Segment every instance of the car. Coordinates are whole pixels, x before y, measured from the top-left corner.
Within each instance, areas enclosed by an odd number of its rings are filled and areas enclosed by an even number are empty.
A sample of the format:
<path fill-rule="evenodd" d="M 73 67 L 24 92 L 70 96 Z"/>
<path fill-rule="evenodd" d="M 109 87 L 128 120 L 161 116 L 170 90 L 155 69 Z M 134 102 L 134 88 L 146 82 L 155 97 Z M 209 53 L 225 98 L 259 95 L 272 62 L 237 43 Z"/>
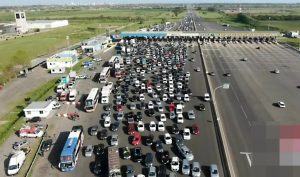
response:
<path fill-rule="evenodd" d="M 172 138 L 170 134 L 169 133 L 165 133 L 164 138 L 165 144 L 172 144 Z"/>
<path fill-rule="evenodd" d="M 184 123 L 183 115 L 180 113 L 178 114 L 177 115 L 177 123 L 181 124 Z"/>
<path fill-rule="evenodd" d="M 167 121 L 166 116 L 165 114 L 160 114 L 160 121 L 164 122 Z"/>
<path fill-rule="evenodd" d="M 176 172 L 179 171 L 179 158 L 175 156 L 174 158 L 173 156 L 170 164 L 171 166 L 171 170 Z"/>
<path fill-rule="evenodd" d="M 190 140 L 191 139 L 191 135 L 190 130 L 189 128 L 184 128 L 183 133 L 183 139 L 186 140 Z"/>
<path fill-rule="evenodd" d="M 196 123 L 192 125 L 192 134 L 197 135 L 199 134 L 199 127 Z"/>
<path fill-rule="evenodd" d="M 152 101 L 149 101 L 148 105 L 148 109 L 154 109 L 154 105 Z"/>
<path fill-rule="evenodd" d="M 141 110 L 145 110 L 146 108 L 146 104 L 143 102 L 140 103 L 140 108 Z"/>
<path fill-rule="evenodd" d="M 49 139 L 45 140 L 42 142 L 41 149 L 42 152 L 45 152 L 50 150 L 53 143 L 53 140 L 52 139 Z"/>
<path fill-rule="evenodd" d="M 219 173 L 218 168 L 216 164 L 211 164 L 210 167 L 210 176 L 213 177 L 219 177 Z"/>
<path fill-rule="evenodd" d="M 201 103 L 200 105 L 199 103 L 199 110 L 201 111 L 205 111 L 205 105 Z"/>
<path fill-rule="evenodd" d="M 104 105 L 104 107 L 103 107 L 105 111 L 111 111 L 111 104 L 106 104 L 108 105 Z"/>
<path fill-rule="evenodd" d="M 160 160 L 162 164 L 168 164 L 170 162 L 170 158 L 169 153 L 168 151 L 163 151 L 160 155 Z"/>
<path fill-rule="evenodd" d="M 177 177 L 177 176 L 175 172 L 170 172 L 168 177 Z"/>
<path fill-rule="evenodd" d="M 241 61 L 245 61 L 249 60 L 245 57 L 246 58 L 242 58 Z"/>
<path fill-rule="evenodd" d="M 95 145 L 94 148 L 94 153 L 98 156 L 105 154 L 104 153 L 104 148 L 105 150 L 104 144 L 97 144 L 99 145 Z"/>
<path fill-rule="evenodd" d="M 29 143 L 27 139 L 23 139 L 25 140 L 18 141 L 13 144 L 13 149 L 15 150 L 19 150 L 24 147 L 28 146 Z"/>
<path fill-rule="evenodd" d="M 86 146 L 86 147 L 84 151 L 84 155 L 87 157 L 91 157 L 93 154 L 93 145 L 90 145 Z"/>
<path fill-rule="evenodd" d="M 149 166 L 148 177 L 157 177 L 156 168 L 155 166 L 151 166 L 150 168 Z"/>
<path fill-rule="evenodd" d="M 188 77 L 190 77 L 190 72 L 186 72 L 185 76 L 186 75 Z"/>
<path fill-rule="evenodd" d="M 159 112 L 163 112 L 164 110 L 162 105 L 158 105 L 158 110 Z"/>
<path fill-rule="evenodd" d="M 106 128 L 110 127 L 111 123 L 111 118 L 110 117 L 106 117 L 104 121 L 104 127 Z"/>
<path fill-rule="evenodd" d="M 130 105 L 130 109 L 133 110 L 137 109 L 136 108 L 136 104 L 135 103 L 131 103 Z"/>
<path fill-rule="evenodd" d="M 102 113 L 102 119 L 106 119 L 106 117 L 110 117 L 111 116 L 111 112 L 110 111 L 106 111 Z"/>
<path fill-rule="evenodd" d="M 124 112 L 117 112 L 116 118 L 118 121 L 122 121 L 124 117 Z"/>
<path fill-rule="evenodd" d="M 176 140 L 176 144 L 175 144 L 177 148 L 179 153 L 182 157 L 188 159 L 186 160 L 192 161 L 194 158 L 194 156 L 192 152 L 183 142 L 184 140 L 183 141 L 182 136 L 178 135 L 177 134 L 175 138 L 177 138 Z"/>
<path fill-rule="evenodd" d="M 189 175 L 190 173 L 190 164 L 188 160 L 187 159 L 183 159 L 182 162 L 182 166 L 181 170 L 184 175 Z"/>
<path fill-rule="evenodd" d="M 176 117 L 176 115 L 174 111 L 170 111 L 170 113 L 169 114 L 171 115 L 169 115 L 170 119 L 175 119 Z"/>
<path fill-rule="evenodd" d="M 131 154 L 129 148 L 130 147 L 124 147 L 122 150 L 122 155 L 124 159 L 130 159 L 131 158 Z"/>
<path fill-rule="evenodd" d="M 116 110 L 119 112 L 123 112 L 124 108 L 123 109 L 123 105 L 119 104 L 116 106 Z"/>
<path fill-rule="evenodd" d="M 93 61 L 97 62 L 101 62 L 103 60 L 100 58 L 93 58 Z"/>
<path fill-rule="evenodd" d="M 156 99 L 156 105 L 159 105 L 157 106 L 162 105 L 162 103 L 160 99 L 158 99 L 160 98 Z"/>
<path fill-rule="evenodd" d="M 135 133 L 135 124 L 133 123 L 129 123 L 127 127 L 127 132 L 130 136 L 131 135 Z"/>
<path fill-rule="evenodd" d="M 93 173 L 96 175 L 100 175 L 102 171 L 102 164 L 101 166 L 102 163 L 100 159 L 98 158 L 99 159 L 96 158 L 93 168 Z"/>
<path fill-rule="evenodd" d="M 194 110 L 190 110 L 189 112 L 188 110 L 188 118 L 192 120 L 196 118 L 195 115 Z"/>
<path fill-rule="evenodd" d="M 145 99 L 145 98 L 144 94 L 140 94 L 139 96 L 139 100 L 142 101 L 146 100 Z"/>
<path fill-rule="evenodd" d="M 149 94 L 153 93 L 153 91 L 152 87 L 147 87 L 147 93 Z"/>
<path fill-rule="evenodd" d="M 210 97 L 209 93 L 205 93 L 204 96 L 204 101 L 210 101 Z"/>
<path fill-rule="evenodd" d="M 122 103 L 122 99 L 117 99 L 116 102 L 117 105 L 121 105 Z"/>
<path fill-rule="evenodd" d="M 34 118 L 27 119 L 26 122 L 27 123 L 36 123 L 41 121 L 41 117 L 32 117 Z"/>
<path fill-rule="evenodd" d="M 125 171 L 124 171 L 126 175 L 126 177 L 134 177 L 134 170 L 132 165 L 126 165 Z"/>
<path fill-rule="evenodd" d="M 132 143 L 131 141 L 132 145 L 134 145 L 135 146 L 140 144 L 141 142 L 141 134 L 137 132 L 136 131 L 133 135 L 132 139 Z"/>
<path fill-rule="evenodd" d="M 91 136 L 96 136 L 98 131 L 98 127 L 99 126 L 95 125 L 91 127 L 90 128 L 89 130 L 91 131 L 89 131 Z"/>
<path fill-rule="evenodd" d="M 160 140 L 157 140 L 155 144 L 155 148 L 156 152 L 163 152 L 164 151 L 162 143 Z"/>
<path fill-rule="evenodd" d="M 195 177 L 200 177 L 201 175 L 201 167 L 199 162 L 194 161 L 192 164 L 192 170 L 191 168 L 192 176 Z"/>
<path fill-rule="evenodd" d="M 200 72 L 200 67 L 198 67 L 196 68 L 195 69 L 196 72 Z"/>
<path fill-rule="evenodd" d="M 156 131 L 156 125 L 154 121 L 151 121 L 149 125 L 149 126 L 150 131 L 154 131 L 152 132 Z"/>
<path fill-rule="evenodd" d="M 163 132 L 161 131 L 165 131 L 165 127 L 164 122 L 160 121 L 159 120 L 158 124 L 157 128 L 158 126 L 158 131 Z"/>
<path fill-rule="evenodd" d="M 146 138 L 145 140 L 145 144 L 148 146 L 151 146 L 153 144 L 153 140 L 154 138 L 153 134 L 149 134 Z"/>
<path fill-rule="evenodd" d="M 153 165 L 153 157 L 152 153 L 146 153 L 145 156 L 144 163 L 146 167 L 149 167 Z"/>
<path fill-rule="evenodd" d="M 231 75 L 231 73 L 227 72 L 229 73 L 224 73 L 225 78 L 226 77 L 230 77 Z"/>
<path fill-rule="evenodd" d="M 167 170 L 166 165 L 162 164 L 163 165 L 159 165 L 157 172 L 158 176 L 161 177 L 166 177 L 167 176 L 166 173 Z"/>
<path fill-rule="evenodd" d="M 173 124 L 172 129 L 172 133 L 175 134 L 179 134 L 179 129 L 177 125 L 175 124 Z"/>
<path fill-rule="evenodd" d="M 284 102 L 282 101 L 278 101 L 277 104 L 278 107 L 281 108 L 285 108 L 286 106 Z"/>
<path fill-rule="evenodd" d="M 162 99 L 163 101 L 167 101 L 168 99 L 168 98 L 167 94 L 163 94 Z"/>
<path fill-rule="evenodd" d="M 119 121 L 115 121 L 117 122 L 112 123 L 110 127 L 112 131 L 118 131 L 118 130 L 120 123 Z"/>
<path fill-rule="evenodd" d="M 87 75 L 78 75 L 77 74 L 76 79 L 87 79 Z"/>
<path fill-rule="evenodd" d="M 115 133 L 111 135 L 110 144 L 112 146 L 118 146 L 118 134 Z"/>
<path fill-rule="evenodd" d="M 274 69 L 273 73 L 278 74 L 280 73 L 279 69 L 275 68 L 277 69 Z"/>
<path fill-rule="evenodd" d="M 108 135 L 108 133 L 106 129 L 102 129 L 99 134 L 99 138 L 100 140 L 104 140 L 107 139 Z"/>
<path fill-rule="evenodd" d="M 142 151 L 141 147 L 135 147 L 133 150 L 133 155 L 134 161 L 139 162 L 141 162 L 142 158 Z"/>

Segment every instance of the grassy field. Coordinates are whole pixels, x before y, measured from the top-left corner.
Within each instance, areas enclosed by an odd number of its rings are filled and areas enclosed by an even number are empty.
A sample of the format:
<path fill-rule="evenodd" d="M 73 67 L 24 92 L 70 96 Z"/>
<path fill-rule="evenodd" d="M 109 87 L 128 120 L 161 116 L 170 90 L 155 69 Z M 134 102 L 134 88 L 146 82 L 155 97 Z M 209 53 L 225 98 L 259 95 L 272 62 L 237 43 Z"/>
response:
<path fill-rule="evenodd" d="M 167 21 L 175 21 L 181 19 L 184 13 L 179 14 L 176 18 L 173 13 L 173 12 L 167 9 L 105 9 L 101 10 L 76 10 L 42 11 L 28 12 L 27 15 L 28 20 L 47 19 L 45 20 L 62 19 L 68 19 L 70 24 L 69 26 L 45 32 L 41 32 L 34 35 L 26 36 L 15 39 L 12 38 L 6 41 L 0 41 L 0 51 L 6 51 L 0 53 L 0 84 L 4 82 L 15 75 L 13 66 L 18 65 L 24 65 L 29 64 L 30 60 L 42 55 L 52 53 L 56 50 L 67 46 L 66 36 L 69 36 L 70 44 L 73 44 L 89 38 L 96 35 L 104 33 L 108 28 L 112 31 L 117 28 L 123 27 L 127 30 L 136 30 L 140 28 L 148 27 L 154 24 L 159 24 L 164 19 Z M 14 15 L 10 12 L 6 12 L 0 11 L 0 21 L 13 21 Z"/>

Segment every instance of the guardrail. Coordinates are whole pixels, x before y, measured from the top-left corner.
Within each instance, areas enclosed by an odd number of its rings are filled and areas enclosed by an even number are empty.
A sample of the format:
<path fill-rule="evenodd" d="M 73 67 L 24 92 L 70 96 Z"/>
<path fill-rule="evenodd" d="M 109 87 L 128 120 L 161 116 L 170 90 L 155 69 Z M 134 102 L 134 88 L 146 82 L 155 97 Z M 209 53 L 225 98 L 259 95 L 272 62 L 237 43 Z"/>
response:
<path fill-rule="evenodd" d="M 30 174 L 32 168 L 39 152 L 43 141 L 47 131 L 48 125 L 48 123 L 45 128 L 44 133 L 41 139 L 38 147 L 36 152 L 35 153 L 33 160 L 32 160 L 30 165 L 26 173 L 25 177 L 28 177 Z"/>
<path fill-rule="evenodd" d="M 220 157 L 222 165 L 223 172 L 225 177 L 231 177 L 231 173 L 229 167 L 226 154 L 222 137 L 219 125 L 217 118 L 216 108 L 214 106 L 213 102 L 215 101 L 213 97 L 212 96 L 212 101 L 210 102 L 212 114 L 213 123 L 215 130 L 216 134 L 216 138 L 218 146 L 219 154 L 220 152 Z M 204 61 L 203 54 L 200 45 L 199 41 L 198 40 L 198 45 L 200 53 L 201 61 L 203 67 L 203 71 L 205 80 L 206 86 L 207 89 L 209 94 L 212 95 L 212 92 L 210 84 L 208 80 L 206 67 Z"/>

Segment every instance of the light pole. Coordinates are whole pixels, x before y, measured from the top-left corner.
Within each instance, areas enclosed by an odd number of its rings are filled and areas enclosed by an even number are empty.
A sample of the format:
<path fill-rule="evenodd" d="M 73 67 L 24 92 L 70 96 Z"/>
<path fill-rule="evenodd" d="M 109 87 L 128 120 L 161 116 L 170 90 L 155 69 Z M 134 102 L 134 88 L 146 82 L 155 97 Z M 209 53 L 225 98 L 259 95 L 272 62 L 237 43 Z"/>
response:
<path fill-rule="evenodd" d="M 213 90 L 213 104 L 216 109 L 217 119 L 218 121 L 220 119 L 218 111 L 217 106 L 215 99 L 215 93 L 218 89 L 222 88 L 223 89 L 229 89 L 230 87 L 230 83 L 223 83 L 223 84 L 217 87 Z"/>
<path fill-rule="evenodd" d="M 268 26 L 268 30 L 269 32 L 270 25 L 270 21 L 271 17 L 267 18 L 269 19 Z"/>

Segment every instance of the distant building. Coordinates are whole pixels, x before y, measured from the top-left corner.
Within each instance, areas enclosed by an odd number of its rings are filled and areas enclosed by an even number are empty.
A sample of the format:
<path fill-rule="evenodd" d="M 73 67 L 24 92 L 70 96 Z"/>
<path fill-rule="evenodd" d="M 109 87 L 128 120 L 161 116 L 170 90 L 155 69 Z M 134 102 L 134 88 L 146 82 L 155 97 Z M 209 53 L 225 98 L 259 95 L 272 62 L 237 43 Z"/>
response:
<path fill-rule="evenodd" d="M 51 112 L 53 108 L 53 101 L 39 101 L 37 102 L 33 102 L 30 104 L 24 109 L 23 110 L 26 118 L 29 119 L 33 118 L 34 117 L 48 117 Z"/>
<path fill-rule="evenodd" d="M 103 37 L 105 36 L 101 37 L 100 37 L 89 40 L 85 42 L 83 42 L 81 47 L 84 52 L 87 53 L 93 53 L 98 51 L 102 49 L 107 47 L 107 46 L 111 41 L 109 37 Z"/>
<path fill-rule="evenodd" d="M 299 31 L 294 32 L 296 31 L 291 31 L 287 33 L 287 37 L 294 38 L 300 37 L 299 36 Z"/>
<path fill-rule="evenodd" d="M 15 12 L 16 27 L 19 33 L 25 33 L 33 29 L 48 29 L 61 27 L 69 25 L 68 20 L 41 20 L 31 21 L 27 21 L 25 12 Z"/>
<path fill-rule="evenodd" d="M 76 50 L 67 50 L 54 55 L 47 59 L 46 64 L 47 62 L 47 68 L 51 70 L 51 69 L 64 68 L 69 68 L 74 66 L 78 61 L 78 54 Z"/>

